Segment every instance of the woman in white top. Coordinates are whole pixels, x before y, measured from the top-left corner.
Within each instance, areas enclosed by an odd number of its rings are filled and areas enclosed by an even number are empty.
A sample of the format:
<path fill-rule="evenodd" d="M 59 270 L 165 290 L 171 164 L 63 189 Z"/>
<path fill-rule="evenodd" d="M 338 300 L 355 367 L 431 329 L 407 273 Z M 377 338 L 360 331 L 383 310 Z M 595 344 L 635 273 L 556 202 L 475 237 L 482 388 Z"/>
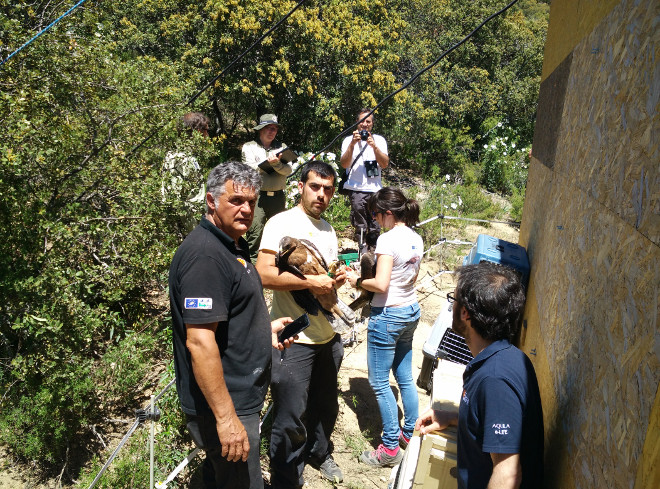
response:
<path fill-rule="evenodd" d="M 382 442 L 376 450 L 363 452 L 359 460 L 370 465 L 383 466 L 393 466 L 400 462 L 403 454 L 398 445 L 405 447 L 413 431 L 418 412 L 418 395 L 412 376 L 412 348 L 413 336 L 420 317 L 420 310 L 414 286 L 419 271 L 423 250 L 422 238 L 411 228 L 419 222 L 419 205 L 414 199 L 408 199 L 399 189 L 384 187 L 369 199 L 369 209 L 381 227 L 389 230 L 377 238 L 376 251 L 376 278 L 362 280 L 354 271 L 346 274 L 351 285 L 374 292 L 368 328 L 368 374 L 370 384 L 375 393 L 383 422 Z M 399 427 L 397 403 L 389 383 L 389 371 L 392 370 L 400 390 L 404 411 L 404 423 L 401 430 Z"/>

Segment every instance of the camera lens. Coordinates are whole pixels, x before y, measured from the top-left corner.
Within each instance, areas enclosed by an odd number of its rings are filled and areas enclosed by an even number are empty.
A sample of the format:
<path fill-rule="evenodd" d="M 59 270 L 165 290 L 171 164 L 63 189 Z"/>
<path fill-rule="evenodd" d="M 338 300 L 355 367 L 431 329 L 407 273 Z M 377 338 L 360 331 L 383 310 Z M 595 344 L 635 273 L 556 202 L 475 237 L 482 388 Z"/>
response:
<path fill-rule="evenodd" d="M 368 139 L 369 135 L 368 131 L 366 130 L 360 130 L 359 133 L 361 140 L 365 141 Z"/>

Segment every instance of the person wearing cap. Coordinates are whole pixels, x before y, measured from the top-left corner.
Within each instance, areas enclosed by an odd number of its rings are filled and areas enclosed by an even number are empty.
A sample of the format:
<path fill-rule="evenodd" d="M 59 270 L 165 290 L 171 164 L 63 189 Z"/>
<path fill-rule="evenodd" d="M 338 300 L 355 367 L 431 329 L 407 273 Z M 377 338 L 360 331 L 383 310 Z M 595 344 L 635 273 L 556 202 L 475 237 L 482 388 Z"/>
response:
<path fill-rule="evenodd" d="M 285 198 L 284 189 L 286 185 L 286 177 L 292 173 L 292 167 L 288 164 L 280 161 L 280 157 L 277 153 L 285 149 L 287 145 L 275 139 L 279 128 L 278 117 L 273 114 L 264 114 L 259 118 L 259 122 L 254 128 L 257 133 L 255 139 L 244 144 L 242 148 L 242 161 L 259 172 L 262 179 L 262 185 L 254 215 L 253 223 L 246 236 L 249 247 L 251 262 L 256 263 L 260 243 L 265 223 L 271 217 L 285 210 Z M 266 160 L 272 168 L 268 173 L 258 166 Z"/>

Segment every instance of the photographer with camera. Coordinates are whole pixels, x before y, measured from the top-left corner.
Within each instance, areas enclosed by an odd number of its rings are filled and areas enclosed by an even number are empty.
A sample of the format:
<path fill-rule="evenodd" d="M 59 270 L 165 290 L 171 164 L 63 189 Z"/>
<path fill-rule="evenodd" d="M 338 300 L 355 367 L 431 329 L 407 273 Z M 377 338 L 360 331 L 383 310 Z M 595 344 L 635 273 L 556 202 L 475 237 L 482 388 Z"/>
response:
<path fill-rule="evenodd" d="M 384 137 L 372 133 L 374 121 L 374 117 L 370 109 L 364 108 L 359 111 L 357 118 L 359 122 L 355 131 L 343 141 L 340 162 L 341 166 L 346 170 L 347 178 L 343 189 L 348 192 L 351 205 L 350 219 L 355 231 L 354 238 L 359 244 L 361 252 L 375 249 L 376 241 L 380 232 L 380 227 L 368 209 L 367 200 L 375 192 L 381 189 L 381 170 L 387 167 L 389 163 L 387 143 Z"/>

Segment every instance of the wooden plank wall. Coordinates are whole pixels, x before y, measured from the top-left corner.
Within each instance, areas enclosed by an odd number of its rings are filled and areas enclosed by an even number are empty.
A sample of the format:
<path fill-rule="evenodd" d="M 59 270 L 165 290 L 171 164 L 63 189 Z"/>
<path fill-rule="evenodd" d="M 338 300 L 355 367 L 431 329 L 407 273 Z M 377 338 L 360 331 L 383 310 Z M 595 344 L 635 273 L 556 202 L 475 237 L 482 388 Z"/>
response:
<path fill-rule="evenodd" d="M 532 271 L 525 316 L 527 327 L 521 347 L 535 363 L 542 392 L 546 430 L 546 471 L 548 488 L 660 488 L 660 440 L 658 389 L 660 378 L 660 333 L 658 328 L 660 268 L 660 0 L 607 2 L 563 1 L 552 2 L 546 53 L 565 52 L 562 60 L 553 55 L 545 63 L 520 241 L 529 251 Z M 577 42 L 569 51 L 565 46 L 568 39 Z M 581 20 L 565 20 L 580 11 Z M 587 27 L 589 32 L 573 32 Z"/>

